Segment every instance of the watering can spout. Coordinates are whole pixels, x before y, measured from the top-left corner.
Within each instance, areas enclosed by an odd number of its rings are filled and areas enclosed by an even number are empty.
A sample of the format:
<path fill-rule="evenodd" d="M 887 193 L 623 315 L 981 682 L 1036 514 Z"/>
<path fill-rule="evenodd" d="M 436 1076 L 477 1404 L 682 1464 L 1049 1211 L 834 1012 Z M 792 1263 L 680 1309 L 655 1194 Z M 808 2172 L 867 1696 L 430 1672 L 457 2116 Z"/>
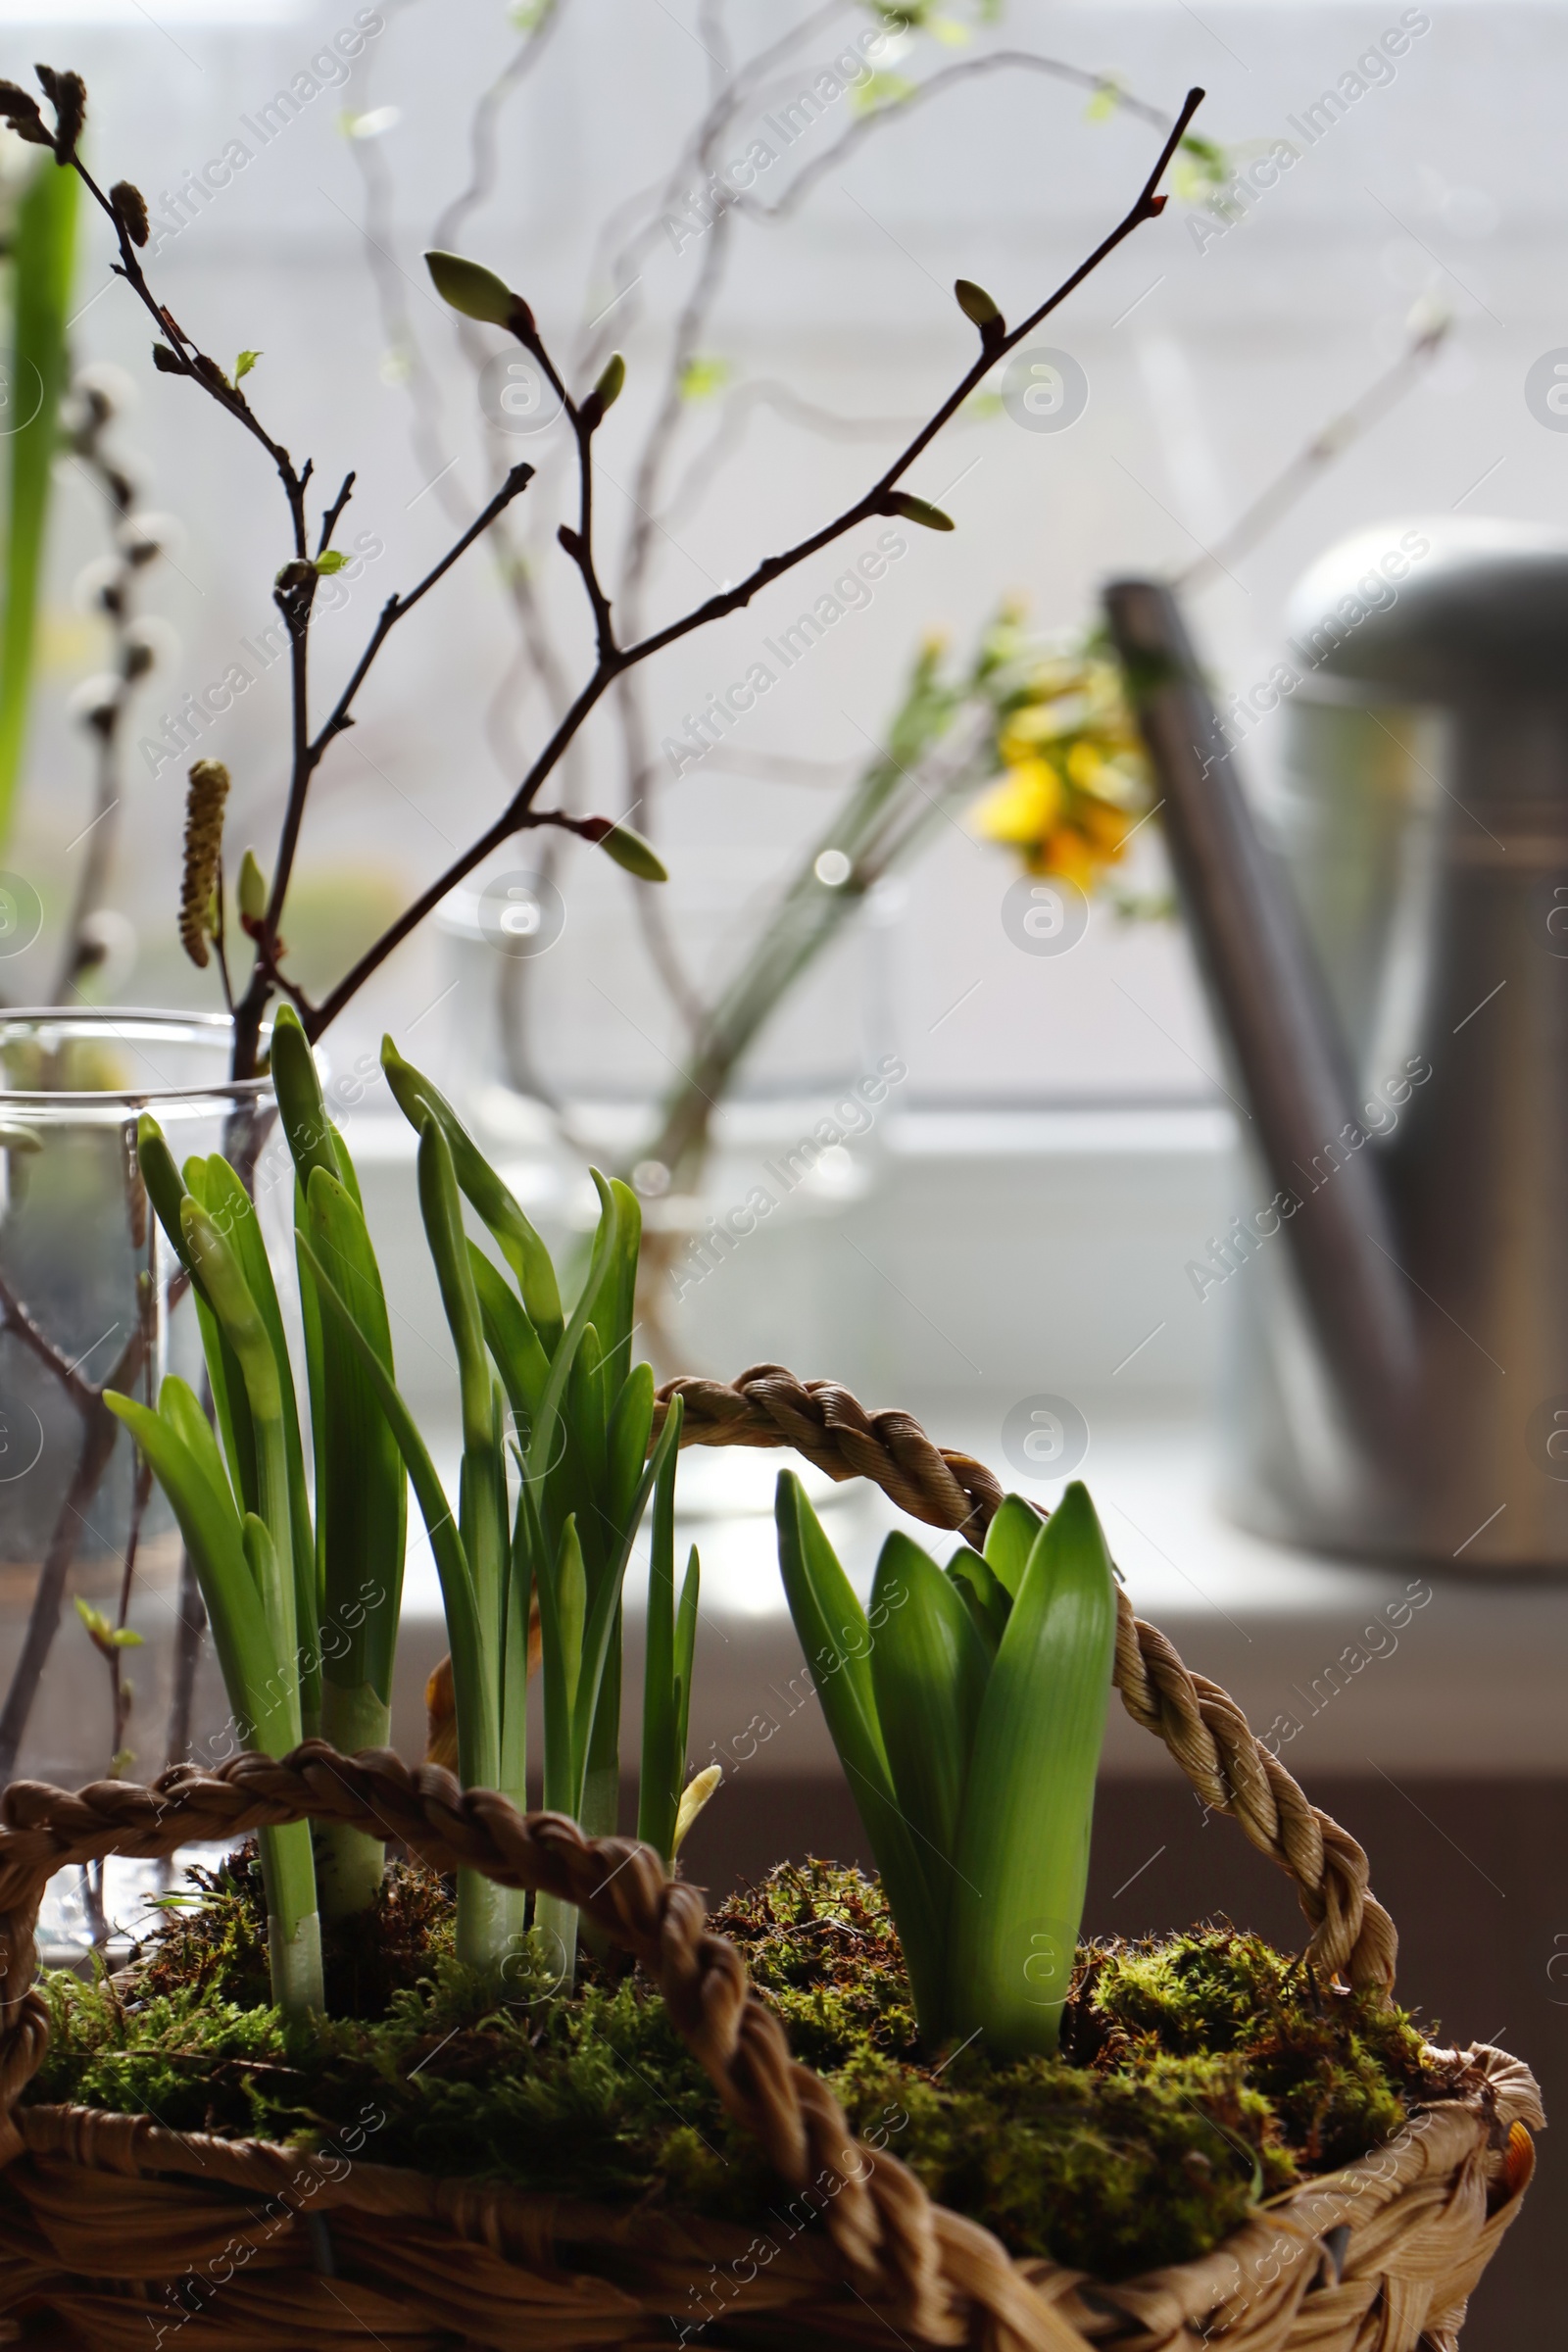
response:
<path fill-rule="evenodd" d="M 1289 887 L 1260 842 L 1237 774 L 1233 747 L 1214 710 L 1173 594 L 1161 583 L 1129 578 L 1108 586 L 1104 607 L 1156 780 L 1165 836 L 1197 955 L 1243 1096 L 1244 1132 L 1275 1188 L 1302 1306 L 1332 1383 L 1346 1429 L 1361 1453 L 1387 1470 L 1405 1455 L 1419 1369 L 1415 1303 L 1386 1193 L 1321 972 Z"/>

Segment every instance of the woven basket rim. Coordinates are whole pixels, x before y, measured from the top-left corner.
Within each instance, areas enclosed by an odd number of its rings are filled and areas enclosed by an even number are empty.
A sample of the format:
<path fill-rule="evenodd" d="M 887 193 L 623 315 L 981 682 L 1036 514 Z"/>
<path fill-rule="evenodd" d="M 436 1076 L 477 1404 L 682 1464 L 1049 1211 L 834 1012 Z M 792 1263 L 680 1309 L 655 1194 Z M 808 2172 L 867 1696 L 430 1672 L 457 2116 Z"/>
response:
<path fill-rule="evenodd" d="M 1466 2228 L 1476 2275 L 1516 2214 L 1534 2168 L 1530 2131 L 1544 2122 L 1534 2082 L 1520 2062 L 1488 2044 L 1461 2053 L 1432 2049 L 1433 2059 L 1463 2065 L 1454 2094 L 1417 2105 L 1393 2142 L 1332 2172 L 1310 2177 L 1252 2214 L 1204 2257 L 1111 2284 L 1038 2257 L 1010 2261 L 1020 2294 L 1008 2316 L 1027 2325 L 1020 2341 L 1043 2352 L 1066 2352 L 1105 2337 L 1107 2320 L 1119 2323 L 1114 2342 L 1152 2346 L 1173 2324 L 1246 2352 L 1275 2352 L 1302 2304 L 1312 2307 L 1313 2344 L 1334 2347 L 1343 2339 L 1321 2332 L 1316 2300 L 1355 2278 L 1358 2234 L 1394 2248 L 1448 2213 L 1456 2230 Z M 335 2160 L 277 2143 L 172 2132 L 140 2116 L 43 2102 L 17 2111 L 26 2157 L 73 2178 L 180 2182 L 203 2212 L 231 2193 L 235 2209 L 266 2223 L 277 2204 L 310 2214 L 326 2240 L 346 2215 L 408 2229 L 425 2223 L 450 2235 L 455 2270 L 478 2245 L 549 2278 L 573 2277 L 572 2257 L 610 2252 L 627 2264 L 635 2293 L 639 2262 L 663 2276 L 673 2262 L 687 2274 L 689 2296 L 708 2289 L 760 2244 L 753 2225 L 639 2200 L 603 2203 L 357 2160 L 336 2177 Z M 773 2310 L 818 2309 L 838 2283 L 831 2247 L 805 2226 L 790 2233 L 795 2292 L 773 2296 Z M 968 2234 L 976 2225 L 933 2207 L 934 2215 Z M 669 2288 L 641 2295 L 645 2303 L 673 2300 Z"/>

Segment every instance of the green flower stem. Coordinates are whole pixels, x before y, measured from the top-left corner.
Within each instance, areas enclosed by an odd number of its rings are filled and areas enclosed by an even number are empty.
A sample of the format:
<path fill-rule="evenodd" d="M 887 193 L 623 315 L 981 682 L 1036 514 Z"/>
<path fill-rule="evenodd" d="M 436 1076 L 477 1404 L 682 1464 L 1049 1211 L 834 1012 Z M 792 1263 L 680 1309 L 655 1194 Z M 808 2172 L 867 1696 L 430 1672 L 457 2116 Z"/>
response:
<path fill-rule="evenodd" d="M 268 1938 L 270 1973 L 274 2003 L 286 2017 L 297 2019 L 325 2009 L 319 1918 L 316 1905 L 316 1878 L 310 1823 L 260 1830 L 258 1837 L 269 1913 Z"/>
<path fill-rule="evenodd" d="M 336 1824 L 318 1825 L 314 1836 L 320 1915 L 327 1922 L 347 1917 L 373 1904 L 385 1871 L 385 1843 L 365 1833 Z M 343 1755 L 390 1745 L 390 1709 L 378 1690 L 368 1683 L 347 1689 L 326 1673 L 321 1684 L 321 1736 Z"/>
<path fill-rule="evenodd" d="M 619 1722 L 621 1697 L 622 1611 L 616 1607 L 588 1746 L 579 1818 L 584 1832 L 591 1837 L 615 1836 L 618 1828 L 619 1779 Z"/>

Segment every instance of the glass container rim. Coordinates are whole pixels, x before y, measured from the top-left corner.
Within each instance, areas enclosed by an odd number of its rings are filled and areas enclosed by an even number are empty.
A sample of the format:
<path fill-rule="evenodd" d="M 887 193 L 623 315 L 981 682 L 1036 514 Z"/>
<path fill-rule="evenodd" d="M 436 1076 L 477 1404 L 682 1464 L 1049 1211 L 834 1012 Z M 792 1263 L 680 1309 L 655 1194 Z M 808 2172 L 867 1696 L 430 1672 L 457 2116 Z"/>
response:
<path fill-rule="evenodd" d="M 43 1005 L 0 1008 L 0 1046 L 9 1031 L 46 1026 L 132 1041 L 138 1032 L 167 1036 L 175 1031 L 193 1033 L 188 1043 L 231 1035 L 234 1023 L 229 1013 L 184 1012 L 168 1008 Z M 160 1085 L 74 1091 L 11 1089 L 0 1079 L 0 1102 L 8 1107 L 71 1109 L 80 1106 L 142 1108 L 153 1102 L 189 1103 L 204 1102 L 258 1103 L 270 1094 L 272 1080 L 266 1074 L 246 1081 L 229 1079 L 185 1087 Z M 264 1048 L 271 1026 L 265 1023 L 260 1041 Z"/>

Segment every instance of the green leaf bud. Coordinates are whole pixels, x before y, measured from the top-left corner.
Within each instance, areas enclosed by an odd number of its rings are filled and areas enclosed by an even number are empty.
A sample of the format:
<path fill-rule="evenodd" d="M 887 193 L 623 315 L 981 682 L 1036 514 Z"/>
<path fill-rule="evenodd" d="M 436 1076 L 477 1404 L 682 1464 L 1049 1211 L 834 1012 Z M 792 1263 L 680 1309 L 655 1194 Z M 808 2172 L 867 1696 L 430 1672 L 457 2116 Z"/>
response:
<path fill-rule="evenodd" d="M 650 844 L 629 826 L 603 818 L 591 818 L 583 821 L 583 835 L 597 844 L 624 870 L 645 881 L 662 882 L 668 880 L 667 870 Z"/>
<path fill-rule="evenodd" d="M 891 494 L 882 511 L 933 530 L 950 531 L 956 527 L 951 517 L 932 504 L 907 493 L 896 492 Z"/>
<path fill-rule="evenodd" d="M 502 326 L 514 326 L 520 320 L 531 326 L 531 316 L 526 305 L 493 272 L 468 259 L 440 251 L 428 251 L 423 258 L 438 294 L 452 308 L 467 318 Z"/>
<path fill-rule="evenodd" d="M 268 891 L 266 878 L 252 849 L 247 848 L 242 858 L 237 887 L 239 909 L 243 919 L 259 924 L 265 914 Z"/>
<path fill-rule="evenodd" d="M 964 278 L 955 280 L 955 294 L 961 312 L 975 324 L 982 327 L 1000 320 L 1003 314 L 994 300 L 979 284 Z"/>

